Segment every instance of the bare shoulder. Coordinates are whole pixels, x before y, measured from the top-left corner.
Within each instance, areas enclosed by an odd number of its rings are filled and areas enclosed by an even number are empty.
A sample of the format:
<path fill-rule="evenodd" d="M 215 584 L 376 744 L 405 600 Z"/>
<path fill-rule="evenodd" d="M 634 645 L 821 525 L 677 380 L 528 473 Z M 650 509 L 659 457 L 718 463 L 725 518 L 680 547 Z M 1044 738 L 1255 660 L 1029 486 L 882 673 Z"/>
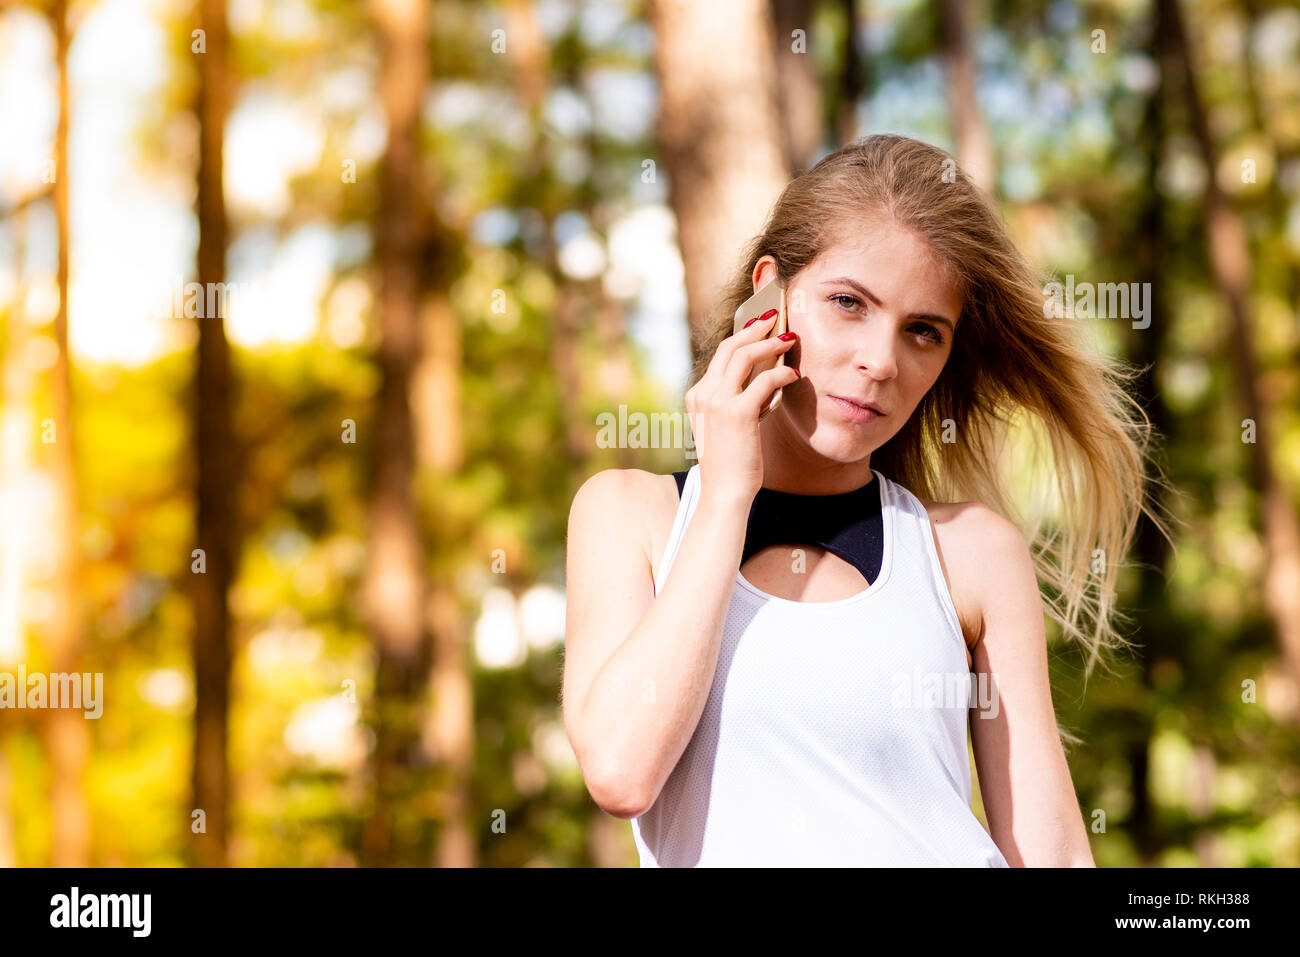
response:
<path fill-rule="evenodd" d="M 969 649 L 974 648 L 984 634 L 984 598 L 1002 588 L 1008 578 L 1009 566 L 1022 567 L 1029 555 L 1028 546 L 1020 529 L 1011 521 L 990 507 L 976 501 L 948 503 L 919 500 L 929 514 L 940 558 Z"/>
<path fill-rule="evenodd" d="M 975 501 L 955 503 L 944 503 L 919 500 L 930 515 L 933 524 L 960 543 L 967 539 L 1003 547 L 1018 541 L 1023 544 L 1024 538 L 1018 527 L 1008 519 L 985 504 Z"/>
<path fill-rule="evenodd" d="M 599 527 L 633 537 L 643 547 L 649 567 L 654 568 L 675 516 L 678 498 L 676 481 L 671 474 L 661 475 L 644 470 L 611 468 L 592 474 L 575 493 L 570 513 L 570 538 L 579 525 L 583 528 Z M 668 528 L 664 529 L 665 515 Z"/>

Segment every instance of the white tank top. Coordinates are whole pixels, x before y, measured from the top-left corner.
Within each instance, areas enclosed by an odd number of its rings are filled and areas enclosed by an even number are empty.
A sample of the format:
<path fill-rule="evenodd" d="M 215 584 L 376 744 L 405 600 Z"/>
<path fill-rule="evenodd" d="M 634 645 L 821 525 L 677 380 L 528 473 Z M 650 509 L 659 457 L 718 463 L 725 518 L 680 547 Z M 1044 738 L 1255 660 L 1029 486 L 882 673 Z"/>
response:
<path fill-rule="evenodd" d="M 652 807 L 631 823 L 642 867 L 741 866 L 1009 866 L 973 812 L 967 726 L 971 689 L 964 640 L 943 575 L 926 510 L 910 492 L 873 470 L 881 492 L 884 546 L 880 575 L 867 589 L 840 601 L 804 603 L 759 591 L 737 571 L 709 697 L 695 732 Z M 662 588 L 700 496 L 699 464 L 689 470 L 672 530 L 655 577 L 656 596 Z"/>

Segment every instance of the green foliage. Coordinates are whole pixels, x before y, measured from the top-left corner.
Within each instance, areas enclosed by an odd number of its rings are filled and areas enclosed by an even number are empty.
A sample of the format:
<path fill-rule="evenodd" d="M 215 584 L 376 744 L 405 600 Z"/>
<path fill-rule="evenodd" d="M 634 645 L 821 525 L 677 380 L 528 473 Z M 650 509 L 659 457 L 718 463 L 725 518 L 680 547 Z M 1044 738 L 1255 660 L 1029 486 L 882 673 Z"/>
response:
<path fill-rule="evenodd" d="M 1177 554 L 1126 572 L 1120 606 L 1134 616 L 1139 655 L 1083 688 L 1081 662 L 1052 646 L 1052 685 L 1060 722 L 1086 741 L 1068 756 L 1086 825 L 1102 809 L 1107 827 L 1090 835 L 1099 866 L 1300 865 L 1300 743 L 1284 707 L 1288 687 L 1259 583 L 1266 564 L 1229 325 L 1206 258 L 1201 192 L 1184 187 L 1176 169 L 1194 166 L 1184 111 L 1167 105 L 1164 137 L 1148 124 L 1149 4 L 997 2 L 976 33 L 982 107 L 996 142 L 999 198 L 1015 235 L 1046 268 L 1095 281 L 1142 281 L 1135 249 L 1154 240 L 1161 313 L 1157 346 L 1117 319 L 1084 320 L 1107 350 L 1131 358 L 1148 355 L 1166 426 L 1165 462 L 1179 497 Z M 451 473 L 423 465 L 415 480 L 429 581 L 450 587 L 461 618 L 474 705 L 472 770 L 462 782 L 422 748 L 398 816 L 412 858 L 430 864 L 449 827 L 446 794 L 464 787 L 467 828 L 480 866 L 635 864 L 629 827 L 597 810 L 564 743 L 559 697 L 562 649 L 532 650 L 520 666 L 490 669 L 475 658 L 475 630 L 488 588 L 562 582 L 568 509 L 575 489 L 599 468 L 680 469 L 672 451 L 572 449 L 565 434 L 576 422 L 592 438 L 596 413 L 613 408 L 672 408 L 675 400 L 628 337 L 608 339 L 595 319 L 611 296 L 598 279 L 576 279 L 561 269 L 556 225 L 576 213 L 604 249 L 620 216 L 665 195 L 640 180 L 644 159 L 659 159 L 651 118 L 633 133 L 596 108 L 596 85 L 654 81 L 644 4 L 546 5 L 548 107 L 532 118 L 518 95 L 512 57 L 491 52 L 491 31 L 506 24 L 503 5 L 437 2 L 418 169 L 432 205 L 422 268 L 426 296 L 446 296 L 460 340 L 453 357 L 462 459 Z M 295 29 L 272 4 L 242 6 L 232 45 L 236 103 L 271 95 L 321 122 L 323 147 L 316 163 L 290 180 L 291 206 L 283 217 L 232 216 L 232 239 L 265 226 L 280 244 L 302 223 L 325 223 L 338 248 L 315 336 L 287 345 L 233 348 L 240 557 L 232 594 L 232 862 L 243 865 L 355 866 L 370 799 L 363 710 L 373 699 L 375 656 L 357 600 L 365 556 L 378 375 L 372 224 L 377 200 L 377 152 L 355 149 L 375 115 L 375 51 L 363 4 L 317 0 L 302 7 L 312 29 Z M 94 823 L 92 860 L 100 865 L 175 866 L 184 863 L 190 823 L 194 457 L 189 416 L 193 352 L 184 349 L 131 369 L 72 359 L 87 628 L 84 669 L 105 672 L 108 707 L 94 727 L 85 789 Z M 1251 241 L 1261 385 L 1274 412 L 1274 465 L 1292 495 L 1300 482 L 1296 310 L 1300 257 L 1284 208 L 1296 208 L 1296 133 L 1297 104 L 1284 70 L 1262 64 L 1251 90 L 1230 50 L 1209 44 L 1235 12 L 1219 6 L 1189 11 L 1215 131 L 1233 162 L 1242 150 L 1267 154 L 1268 181 L 1231 188 Z M 951 145 L 935 3 L 873 4 L 866 115 L 874 124 Z M 171 72 L 156 114 L 137 131 L 140 168 L 191 176 L 192 153 L 175 150 L 196 85 L 188 15 L 164 21 Z M 0 726 L 0 751 L 11 775 L 18 864 L 43 864 L 50 851 L 49 768 L 33 725 Z M 834 99 L 844 23 L 838 7 L 816 3 L 808 43 L 828 103 Z M 361 340 L 339 344 L 330 297 L 358 279 L 372 292 L 357 310 Z M 578 386 L 571 395 L 558 359 L 561 305 L 571 311 Z M 624 360 L 632 380 L 610 389 L 597 372 L 607 360 Z M 513 224 L 504 240 L 477 234 L 488 211 Z M 28 399 L 33 422 L 51 414 L 44 383 Z M 561 128 L 564 104 L 593 119 L 575 134 Z M 0 291 L 7 362 L 15 308 Z M 615 324 L 626 331 L 635 303 L 614 299 Z M 1137 213 L 1155 203 L 1164 219 L 1158 236 Z M 1108 53 L 1089 52 L 1089 32 L 1106 28 Z M 34 625 L 27 637 L 39 662 L 42 630 Z M 343 421 L 355 421 L 356 443 L 340 440 Z M 339 177 L 346 161 L 356 160 L 356 182 Z M 507 556 L 504 576 L 491 566 L 497 549 Z"/>

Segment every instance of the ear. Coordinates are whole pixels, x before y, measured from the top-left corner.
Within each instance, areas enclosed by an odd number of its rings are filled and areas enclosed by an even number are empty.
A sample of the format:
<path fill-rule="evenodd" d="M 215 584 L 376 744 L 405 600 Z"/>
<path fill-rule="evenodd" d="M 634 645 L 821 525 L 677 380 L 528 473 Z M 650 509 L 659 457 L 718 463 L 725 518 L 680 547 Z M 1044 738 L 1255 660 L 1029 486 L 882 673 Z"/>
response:
<path fill-rule="evenodd" d="M 776 260 L 770 254 L 762 256 L 755 265 L 752 277 L 753 291 L 755 292 L 777 277 Z"/>

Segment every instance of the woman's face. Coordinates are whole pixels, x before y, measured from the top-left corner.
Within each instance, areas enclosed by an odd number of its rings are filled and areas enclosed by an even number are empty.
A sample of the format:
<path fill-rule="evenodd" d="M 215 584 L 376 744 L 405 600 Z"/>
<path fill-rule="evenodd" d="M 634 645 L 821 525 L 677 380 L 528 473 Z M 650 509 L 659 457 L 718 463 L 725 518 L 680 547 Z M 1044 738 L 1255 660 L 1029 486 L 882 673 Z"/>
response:
<path fill-rule="evenodd" d="M 788 326 L 800 339 L 785 355 L 803 377 L 783 390 L 781 406 L 765 420 L 764 443 L 770 433 L 783 450 L 780 459 L 807 460 L 809 450 L 834 463 L 860 462 L 900 430 L 940 374 L 950 354 L 962 303 L 960 288 L 925 243 L 912 233 L 889 221 L 863 228 L 860 238 L 831 247 L 799 273 L 787 289 Z M 775 276 L 775 261 L 766 256 L 755 267 L 754 280 L 756 290 Z M 855 408 L 854 401 L 878 406 L 883 416 Z"/>

